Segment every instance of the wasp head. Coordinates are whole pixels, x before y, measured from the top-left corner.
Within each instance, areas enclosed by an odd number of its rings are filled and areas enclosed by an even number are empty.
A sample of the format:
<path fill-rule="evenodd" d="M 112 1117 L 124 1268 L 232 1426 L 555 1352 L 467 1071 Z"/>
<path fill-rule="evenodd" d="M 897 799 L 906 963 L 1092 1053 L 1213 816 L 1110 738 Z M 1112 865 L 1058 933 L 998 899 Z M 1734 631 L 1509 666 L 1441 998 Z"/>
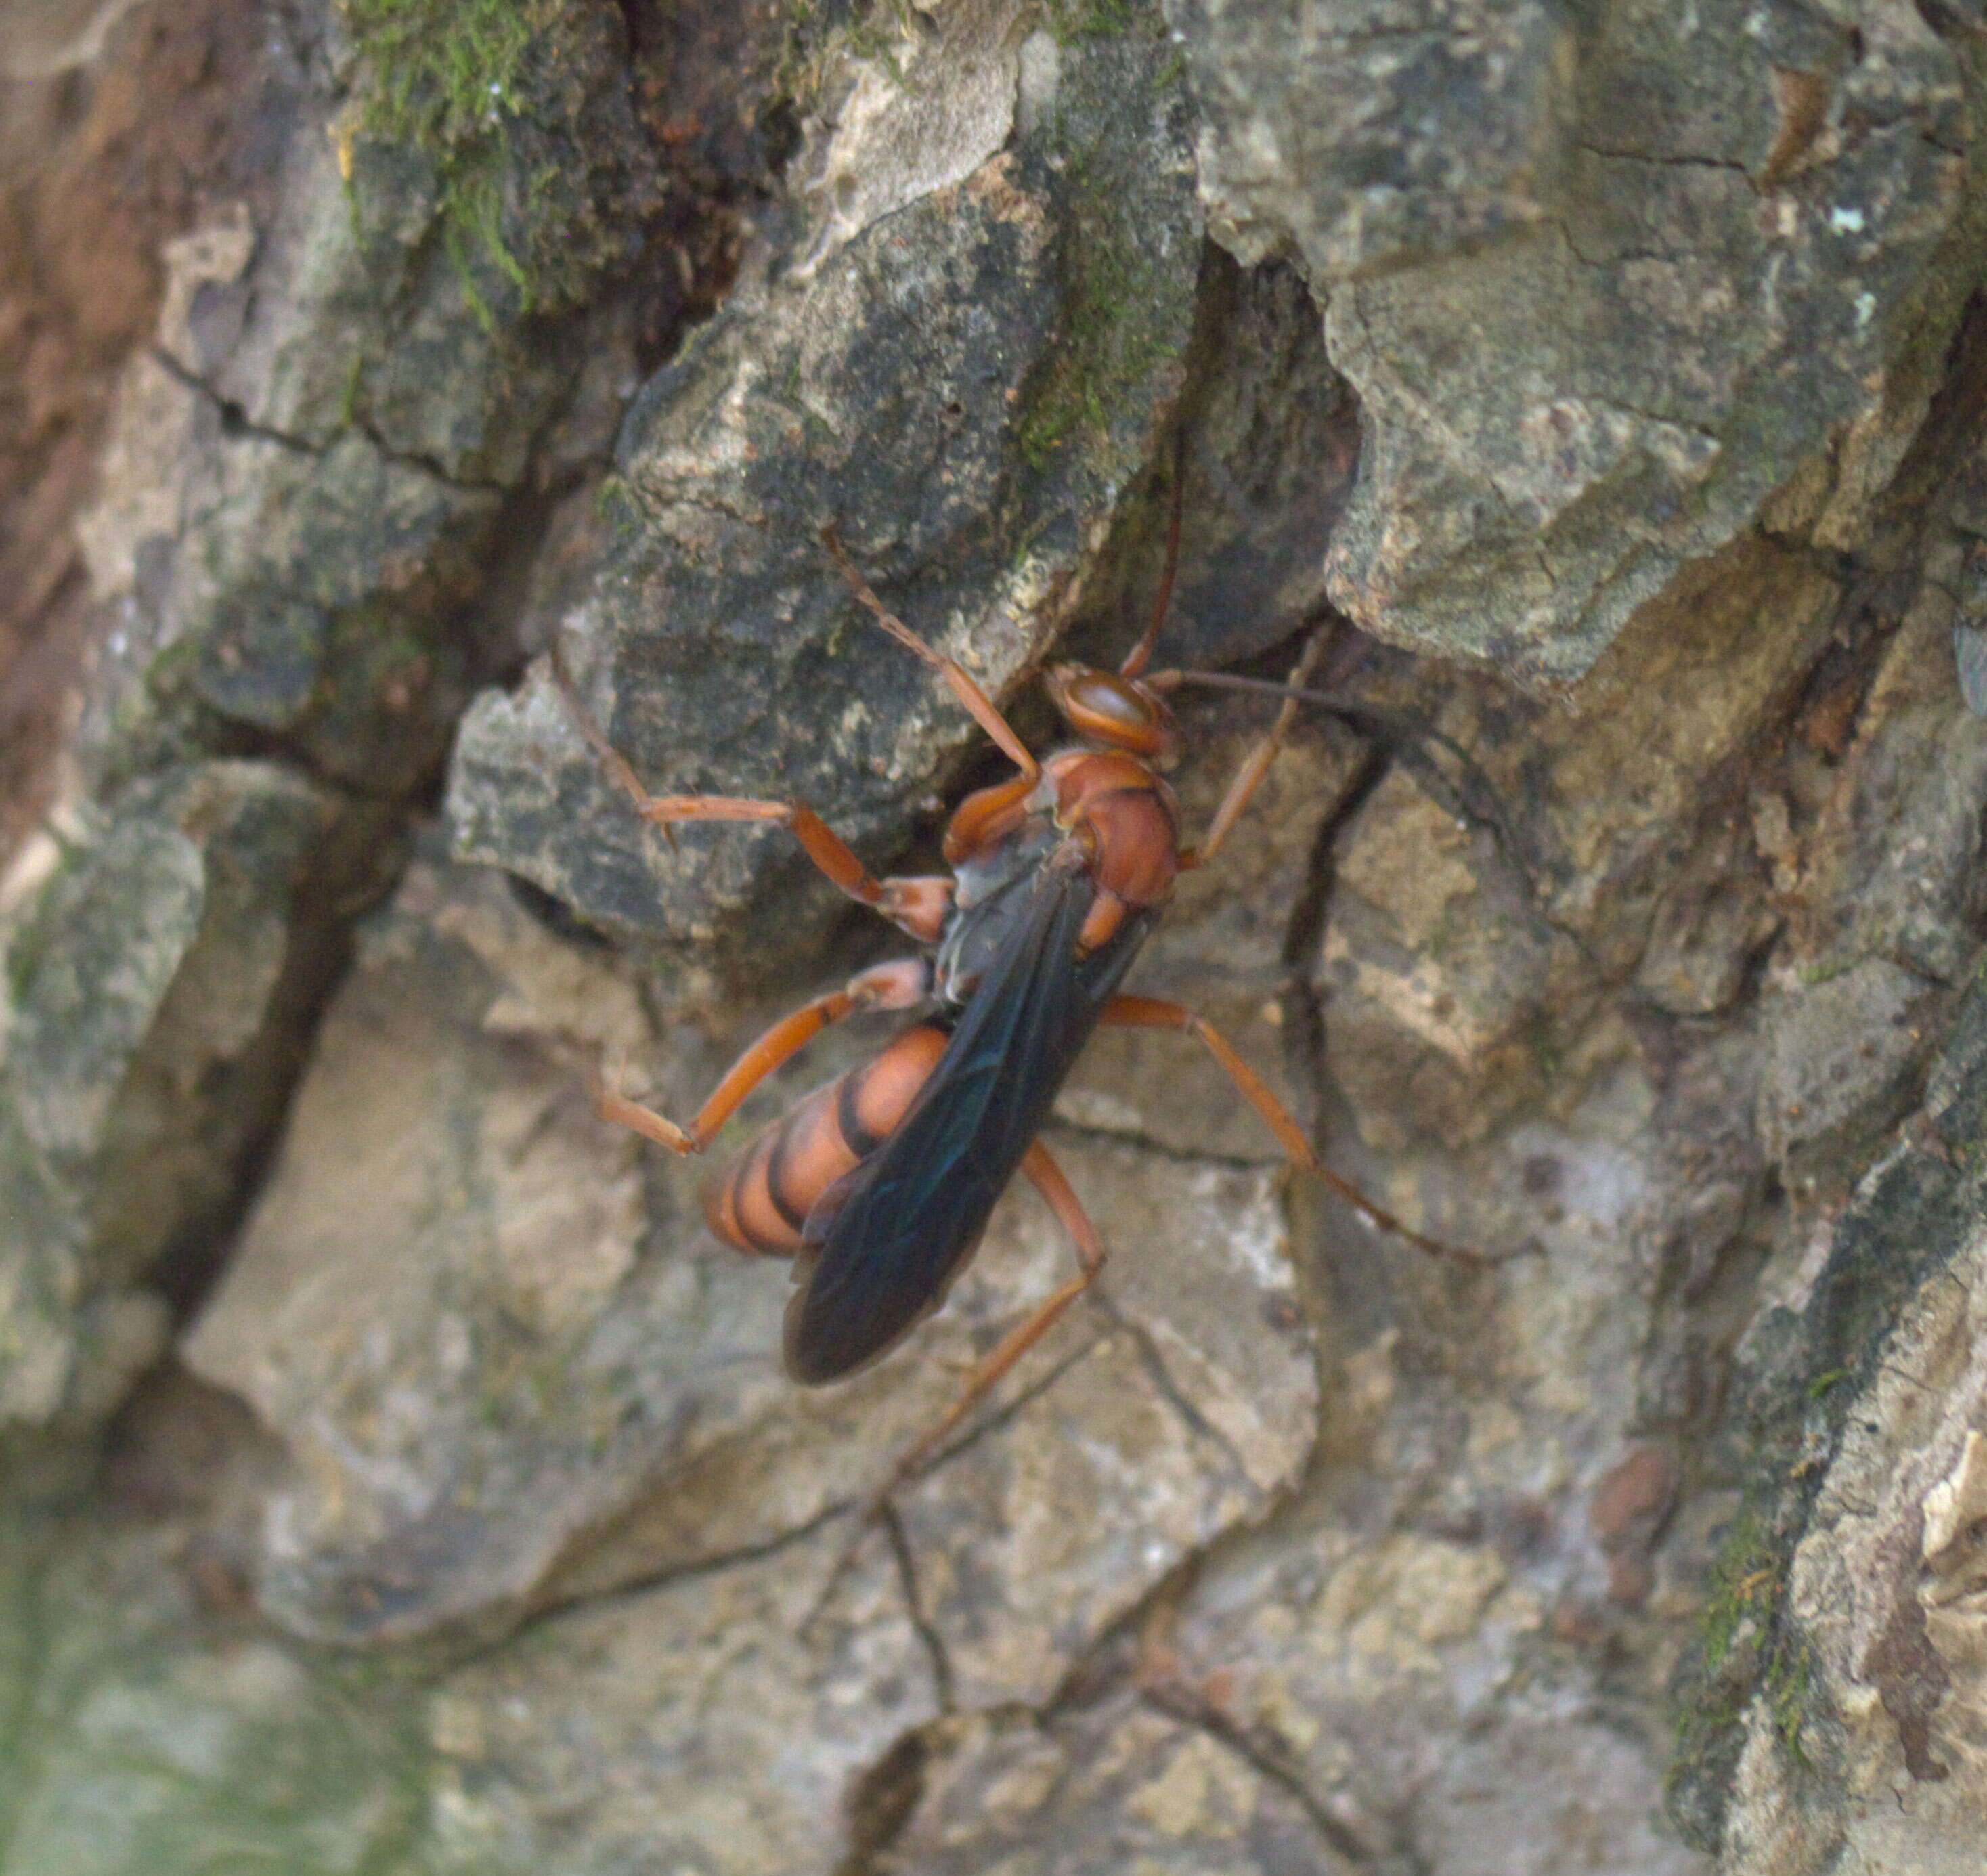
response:
<path fill-rule="evenodd" d="M 1177 762 L 1180 743 L 1171 711 L 1155 690 L 1139 680 L 1071 663 L 1051 666 L 1044 679 L 1052 703 L 1074 732 L 1086 743 L 1136 755 L 1159 770 L 1170 769 Z"/>

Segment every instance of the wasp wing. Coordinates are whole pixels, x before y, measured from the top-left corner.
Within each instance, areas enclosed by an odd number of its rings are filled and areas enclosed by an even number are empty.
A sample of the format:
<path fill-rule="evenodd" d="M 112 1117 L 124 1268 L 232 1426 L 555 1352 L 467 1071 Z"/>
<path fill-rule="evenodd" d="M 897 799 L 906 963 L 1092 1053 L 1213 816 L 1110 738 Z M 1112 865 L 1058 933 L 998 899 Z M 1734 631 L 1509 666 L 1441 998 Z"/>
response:
<path fill-rule="evenodd" d="M 1148 920 L 1131 918 L 1095 953 L 1080 958 L 1077 941 L 1095 889 L 1085 872 L 1044 868 L 959 1017 L 946 1049 L 902 1119 L 883 1144 L 826 1197 L 808 1221 L 809 1248 L 802 1252 L 785 1323 L 784 1365 L 793 1379 L 810 1385 L 838 1379 L 880 1356 L 938 1304 L 977 1244 L 994 1205 L 1007 1184 L 1143 937 Z"/>

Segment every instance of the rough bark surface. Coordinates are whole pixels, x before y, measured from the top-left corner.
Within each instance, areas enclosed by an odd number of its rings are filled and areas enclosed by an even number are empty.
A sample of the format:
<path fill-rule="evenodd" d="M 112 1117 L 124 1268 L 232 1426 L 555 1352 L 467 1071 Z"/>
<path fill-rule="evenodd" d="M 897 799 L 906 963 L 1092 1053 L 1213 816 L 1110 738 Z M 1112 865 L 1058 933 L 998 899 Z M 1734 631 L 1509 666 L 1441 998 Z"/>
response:
<path fill-rule="evenodd" d="M 1409 1876 L 1783 1876 L 1977 1871 L 1987 1830 L 1986 724 L 1955 666 L 1987 628 L 1987 340 L 1979 129 L 1987 28 L 1964 5 L 956 0 L 923 9 L 622 0 L 243 0 L 59 8 L 0 7 L 0 1876 L 171 1876 L 239 1866 L 371 1876 L 1309 1871 Z M 1115 660 L 1152 603 L 1176 460 L 1186 480 L 1185 552 L 1161 661 L 1277 678 L 1315 633 L 1340 712 L 1306 719 L 1216 866 L 1186 876 L 1132 985 L 1203 1010 L 1381 1203 L 1480 1261 L 1432 1260 L 1294 1176 L 1215 1062 L 1182 1036 L 1107 1032 L 1064 1089 L 1047 1137 L 1112 1251 L 1104 1279 L 875 1528 L 855 1510 L 974 1359 L 1071 1267 L 1063 1233 L 1031 1193 L 1010 1195 L 943 1311 L 874 1369 L 817 1393 L 778 1373 L 784 1270 L 721 1248 L 700 1223 L 703 1173 L 595 1119 L 592 1068 L 683 1119 L 753 1035 L 891 948 L 771 828 L 646 827 L 561 707 L 550 648 L 651 788 L 805 801 L 879 870 L 928 871 L 946 805 L 1004 769 L 946 693 L 855 606 L 816 539 L 832 520 L 887 603 L 1050 739 L 1031 674 L 1051 656 Z M 1272 706 L 1182 692 L 1189 838 L 1206 825 Z M 751 1100 L 719 1151 L 889 1033 L 873 1020 L 825 1036 Z"/>

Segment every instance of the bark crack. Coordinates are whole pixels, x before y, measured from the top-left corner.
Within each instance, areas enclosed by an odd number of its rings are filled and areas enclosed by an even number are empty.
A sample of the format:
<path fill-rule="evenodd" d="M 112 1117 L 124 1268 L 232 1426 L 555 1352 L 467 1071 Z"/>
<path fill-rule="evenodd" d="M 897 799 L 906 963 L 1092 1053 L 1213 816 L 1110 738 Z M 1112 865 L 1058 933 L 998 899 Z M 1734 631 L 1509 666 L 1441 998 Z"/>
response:
<path fill-rule="evenodd" d="M 324 445 L 308 437 L 298 436 L 255 421 L 239 401 L 225 396 L 162 345 L 153 345 L 150 355 L 180 386 L 208 403 L 218 414 L 224 437 L 265 441 L 296 454 L 315 457 L 324 454 Z"/>
<path fill-rule="evenodd" d="M 238 400 L 227 396 L 162 345 L 151 347 L 150 356 L 178 383 L 210 404 L 218 412 L 224 437 L 267 442 L 293 454 L 317 458 L 325 457 L 337 436 L 322 440 L 256 420 Z M 368 423 L 354 415 L 345 427 L 363 439 L 386 462 L 425 474 L 442 486 L 460 493 L 509 497 L 518 491 L 499 481 L 457 476 L 425 453 L 393 447 Z"/>
<path fill-rule="evenodd" d="M 1238 1757 L 1264 1780 L 1277 1787 L 1293 1799 L 1318 1837 L 1335 1856 L 1358 1870 L 1386 1873 L 1386 1876 L 1430 1876 L 1430 1868 L 1402 1826 L 1367 1815 L 1356 1825 L 1336 1814 L 1329 1803 L 1311 1789 L 1294 1750 L 1270 1727 L 1261 1722 L 1245 1725 L 1222 1707 L 1185 1684 L 1170 1681 L 1146 1689 L 1142 1698 L 1154 1710 L 1195 1729 Z"/>
<path fill-rule="evenodd" d="M 922 1597 L 915 1560 L 900 1515 L 893 1503 L 886 1503 L 881 1519 L 911 1624 L 930 1662 L 936 1699 L 941 1712 L 950 1713 L 955 1709 L 955 1679 L 943 1635 L 927 1613 Z"/>
<path fill-rule="evenodd" d="M 1129 1337 L 1156 1390 L 1192 1434 L 1213 1445 L 1223 1456 L 1245 1487 L 1251 1483 L 1246 1463 L 1232 1441 L 1203 1415 L 1186 1395 L 1167 1365 L 1149 1331 L 1125 1315 L 1113 1300 L 1107 1296 L 1099 1297 L 1099 1304 L 1117 1326 Z"/>
<path fill-rule="evenodd" d="M 1658 154 L 1644 150 L 1611 147 L 1588 140 L 1577 140 L 1573 147 L 1582 154 L 1607 161 L 1645 165 L 1648 167 L 1727 172 L 1739 175 L 1757 191 L 1753 177 L 1745 164 L 1735 160 L 1688 154 Z"/>

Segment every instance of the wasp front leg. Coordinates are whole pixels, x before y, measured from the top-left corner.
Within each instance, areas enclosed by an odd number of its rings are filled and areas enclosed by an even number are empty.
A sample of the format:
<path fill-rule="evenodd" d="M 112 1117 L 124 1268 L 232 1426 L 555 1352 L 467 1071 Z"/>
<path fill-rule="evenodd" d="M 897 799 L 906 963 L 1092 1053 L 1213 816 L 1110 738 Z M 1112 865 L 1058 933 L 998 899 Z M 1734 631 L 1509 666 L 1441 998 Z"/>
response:
<path fill-rule="evenodd" d="M 728 822 L 779 825 L 791 830 L 817 869 L 847 896 L 875 911 L 923 945 L 937 943 L 952 903 L 953 881 L 943 876 L 872 877 L 852 851 L 814 811 L 801 804 L 709 796 L 646 797 L 638 808 L 643 818 L 665 827 L 693 822 Z"/>
<path fill-rule="evenodd" d="M 1236 773 L 1202 841 L 1180 852 L 1178 864 L 1182 872 L 1207 865 L 1219 853 L 1269 772 L 1292 727 L 1300 700 L 1295 695 L 1287 697 L 1269 731 L 1249 753 Z M 1327 635 L 1318 632 L 1310 639 L 1286 681 L 1291 690 L 1301 690 L 1326 646 Z"/>

